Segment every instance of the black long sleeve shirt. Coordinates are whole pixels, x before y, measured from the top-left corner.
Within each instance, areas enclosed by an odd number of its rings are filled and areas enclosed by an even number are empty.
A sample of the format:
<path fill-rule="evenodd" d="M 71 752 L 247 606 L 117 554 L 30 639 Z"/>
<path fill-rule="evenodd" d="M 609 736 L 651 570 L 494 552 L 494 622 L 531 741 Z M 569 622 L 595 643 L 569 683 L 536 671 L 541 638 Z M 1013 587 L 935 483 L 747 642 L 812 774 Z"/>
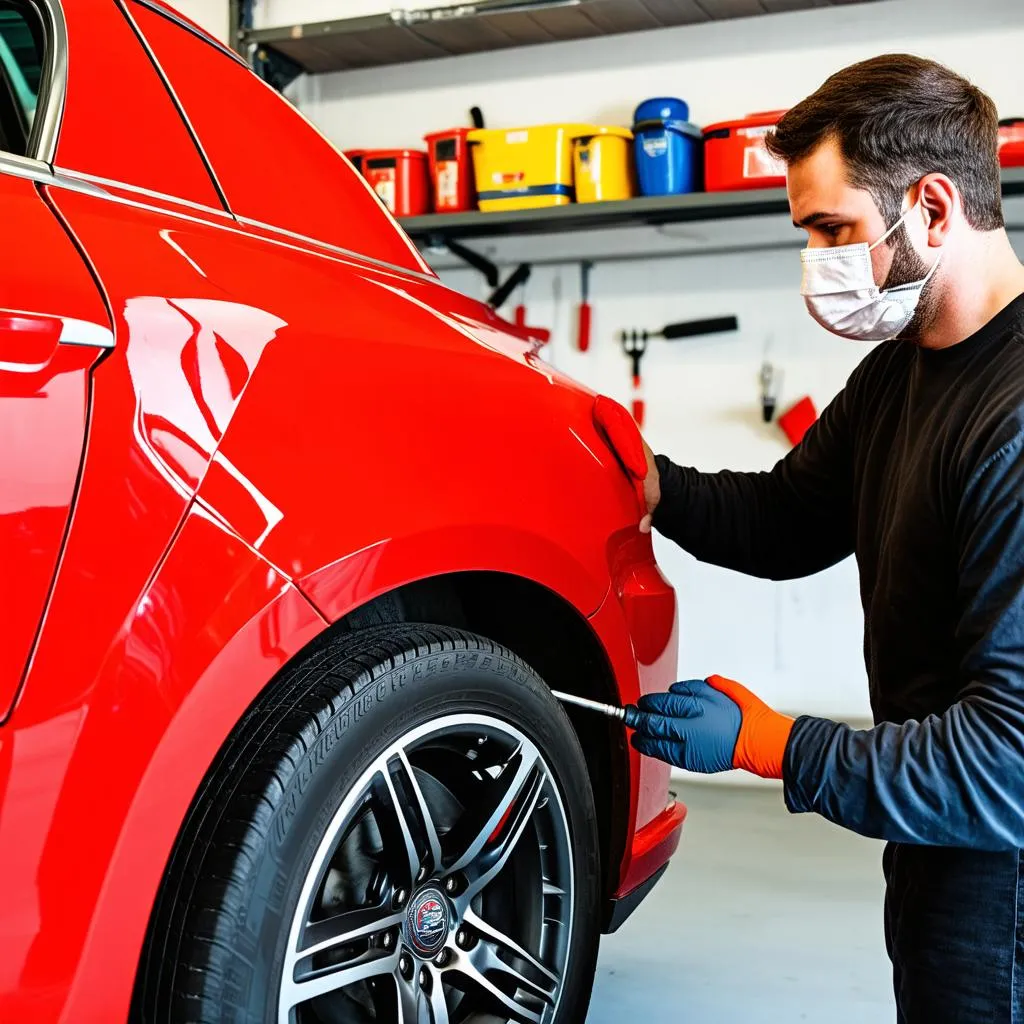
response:
<path fill-rule="evenodd" d="M 813 811 L 864 835 L 896 841 L 993 850 L 1024 848 L 1024 293 L 975 334 L 951 348 L 933 351 L 900 342 L 881 344 L 868 355 L 807 435 L 770 473 L 706 473 L 682 468 L 658 455 L 663 498 L 653 521 L 657 529 L 702 560 L 775 581 L 809 575 L 856 553 L 865 620 L 864 647 L 875 727 L 865 731 L 810 716 L 796 720 L 783 764 L 786 805 L 793 811 Z M 821 686 L 828 686 L 829 665 L 821 665 Z"/>

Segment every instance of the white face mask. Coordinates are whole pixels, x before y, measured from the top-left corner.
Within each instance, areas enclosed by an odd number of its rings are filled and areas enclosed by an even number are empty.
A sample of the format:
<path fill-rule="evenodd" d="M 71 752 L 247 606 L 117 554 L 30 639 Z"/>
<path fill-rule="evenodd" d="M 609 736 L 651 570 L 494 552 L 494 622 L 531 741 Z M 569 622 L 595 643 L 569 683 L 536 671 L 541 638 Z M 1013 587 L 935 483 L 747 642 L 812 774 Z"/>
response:
<path fill-rule="evenodd" d="M 867 341 L 882 341 L 894 339 L 911 321 L 923 290 L 941 260 L 942 250 L 923 279 L 882 290 L 875 284 L 870 252 L 896 230 L 916 207 L 916 202 L 874 244 L 858 243 L 826 248 L 806 248 L 800 253 L 803 272 L 801 292 L 811 316 L 826 329 L 845 338 Z"/>

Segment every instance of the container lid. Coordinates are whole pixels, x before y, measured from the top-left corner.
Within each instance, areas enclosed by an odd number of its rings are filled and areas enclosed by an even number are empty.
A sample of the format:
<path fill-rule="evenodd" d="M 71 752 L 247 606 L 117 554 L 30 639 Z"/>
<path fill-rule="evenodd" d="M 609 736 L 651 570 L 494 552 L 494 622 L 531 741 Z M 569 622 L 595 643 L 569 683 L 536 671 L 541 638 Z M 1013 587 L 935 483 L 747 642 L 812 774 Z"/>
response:
<path fill-rule="evenodd" d="M 623 138 L 629 140 L 633 139 L 633 133 L 630 129 L 616 125 L 594 125 L 592 126 L 577 126 L 580 131 L 576 134 L 576 138 L 581 139 L 586 139 L 598 136 L 606 136 Z M 582 131 L 583 127 L 587 130 Z"/>
<path fill-rule="evenodd" d="M 405 158 L 409 158 L 417 160 L 426 160 L 428 155 L 426 151 L 409 149 L 366 149 L 361 152 L 365 160 L 388 159 L 393 159 L 397 160 Z"/>
<path fill-rule="evenodd" d="M 675 120 L 652 119 L 634 124 L 633 131 L 637 136 L 645 131 L 656 130 L 669 130 L 698 139 L 702 138 L 703 133 L 701 127 L 692 122 Z"/>
<path fill-rule="evenodd" d="M 562 130 L 568 132 L 571 138 L 575 138 L 594 133 L 595 126 L 586 124 L 574 123 L 544 123 L 539 124 L 497 129 L 493 128 L 470 129 L 467 138 L 470 143 L 482 142 L 489 138 L 496 138 L 505 136 L 509 134 L 526 133 L 533 131 Z"/>
<path fill-rule="evenodd" d="M 687 122 L 689 118 L 689 106 L 684 100 L 673 97 L 655 97 L 643 101 L 636 107 L 633 118 L 634 122 L 653 120 Z"/>
<path fill-rule="evenodd" d="M 787 110 L 776 110 L 774 111 L 752 113 L 743 118 L 729 121 L 725 121 L 705 126 L 704 131 L 708 133 L 725 130 L 735 130 L 743 128 L 769 127 L 775 125 Z"/>
<path fill-rule="evenodd" d="M 423 136 L 424 141 L 428 143 L 432 141 L 455 137 L 465 138 L 471 132 L 475 130 L 471 127 L 462 126 L 428 133 Z"/>

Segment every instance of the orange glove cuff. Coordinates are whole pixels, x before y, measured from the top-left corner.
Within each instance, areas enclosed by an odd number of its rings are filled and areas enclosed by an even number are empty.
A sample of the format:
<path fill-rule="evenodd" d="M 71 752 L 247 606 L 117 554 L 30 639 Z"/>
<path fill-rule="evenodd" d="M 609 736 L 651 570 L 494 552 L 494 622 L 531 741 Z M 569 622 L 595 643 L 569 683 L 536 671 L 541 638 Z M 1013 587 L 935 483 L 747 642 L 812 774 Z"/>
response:
<path fill-rule="evenodd" d="M 743 769 L 765 778 L 781 779 L 786 745 L 794 723 L 794 719 L 774 711 L 745 687 L 735 681 L 719 676 L 712 676 L 707 679 L 707 683 L 730 697 L 740 707 L 742 720 L 733 758 L 734 767 Z"/>

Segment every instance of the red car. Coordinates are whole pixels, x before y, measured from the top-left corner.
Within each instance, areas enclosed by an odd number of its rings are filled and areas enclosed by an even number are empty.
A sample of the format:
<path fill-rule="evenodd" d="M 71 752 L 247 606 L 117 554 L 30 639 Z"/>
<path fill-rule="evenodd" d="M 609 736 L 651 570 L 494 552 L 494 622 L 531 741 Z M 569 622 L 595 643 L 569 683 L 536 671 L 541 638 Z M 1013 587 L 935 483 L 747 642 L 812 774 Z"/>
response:
<path fill-rule="evenodd" d="M 600 930 L 614 929 L 651 887 L 677 844 L 685 809 L 669 797 L 667 768 L 636 756 L 615 720 L 563 710 L 547 686 L 617 703 L 666 686 L 676 674 L 676 601 L 638 527 L 639 436 L 621 409 L 552 371 L 523 333 L 440 283 L 351 166 L 233 53 L 154 0 L 0 0 L 0 769 L 0 1020 L 15 1022 L 494 1022 L 581 1022 L 589 996 Z"/>

